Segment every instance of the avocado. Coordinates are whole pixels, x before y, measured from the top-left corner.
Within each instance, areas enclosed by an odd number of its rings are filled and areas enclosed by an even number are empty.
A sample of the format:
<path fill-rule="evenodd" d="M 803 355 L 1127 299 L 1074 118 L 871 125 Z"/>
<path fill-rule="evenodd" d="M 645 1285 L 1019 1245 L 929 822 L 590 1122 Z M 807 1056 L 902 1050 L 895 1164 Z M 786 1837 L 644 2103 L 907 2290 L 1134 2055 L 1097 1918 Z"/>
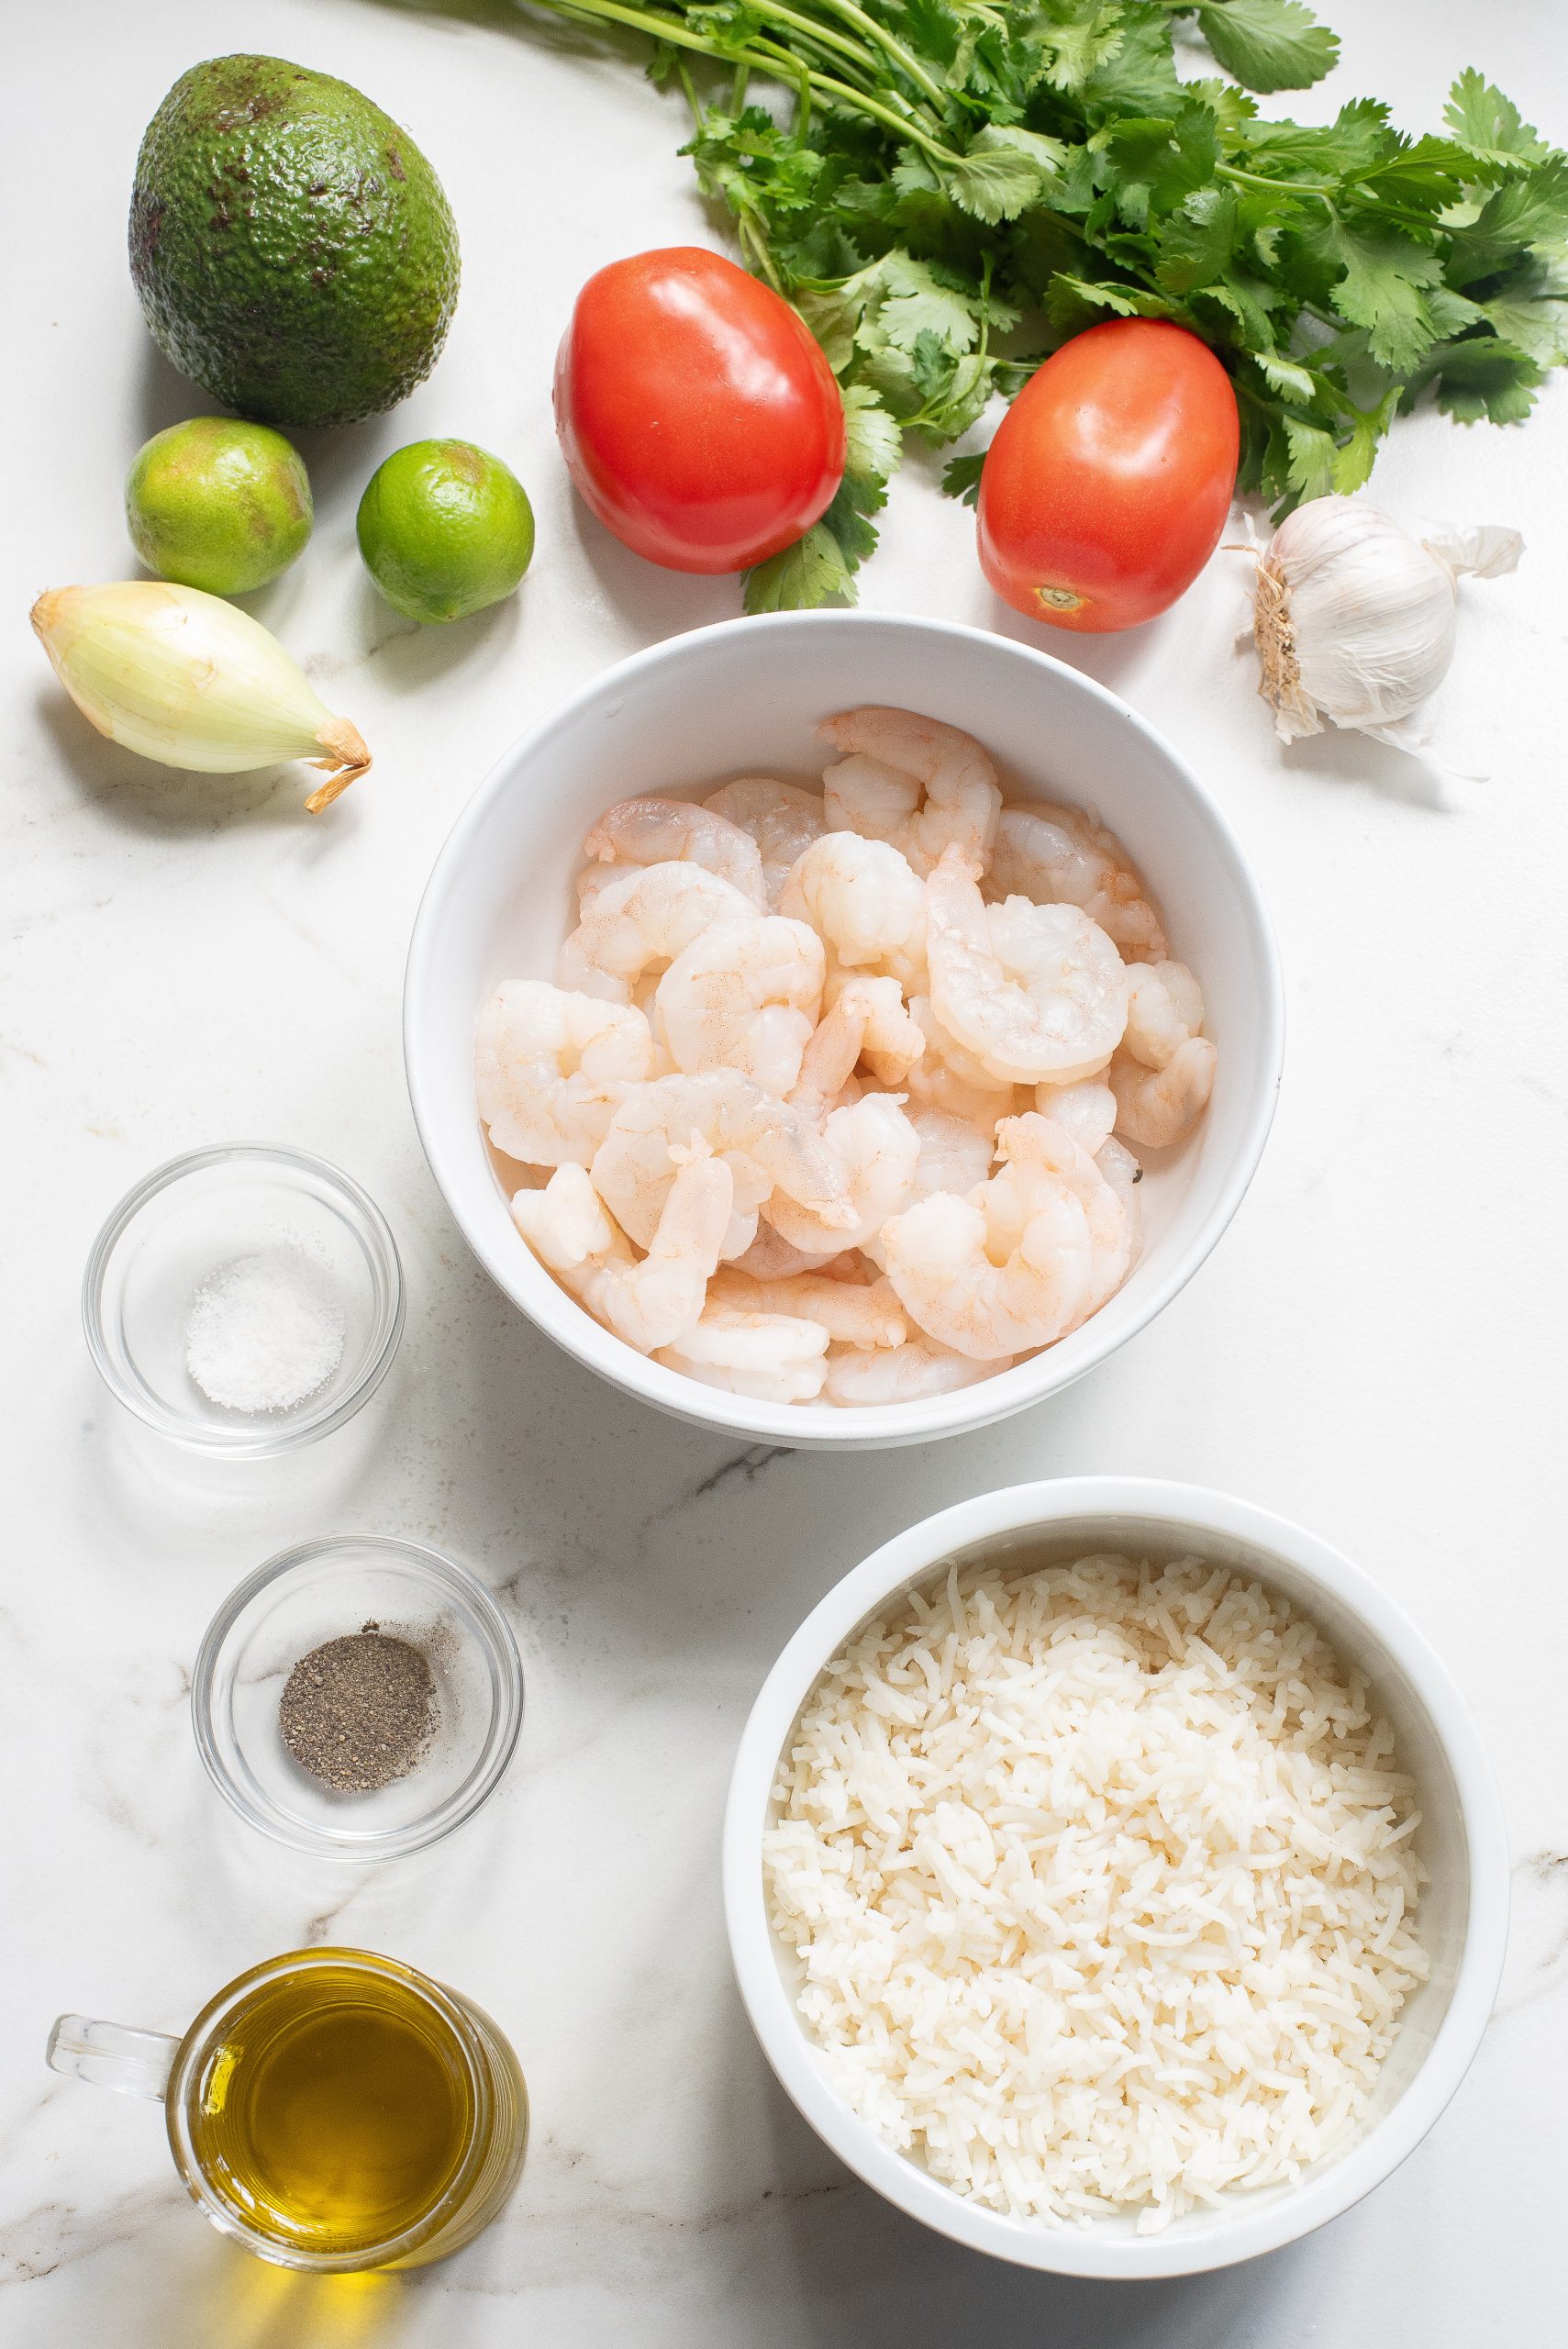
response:
<path fill-rule="evenodd" d="M 430 372 L 457 302 L 460 261 L 453 217 L 436 173 L 407 135 L 360 92 L 343 82 L 273 57 L 237 54 L 195 64 L 173 85 L 147 128 L 139 155 L 129 215 L 129 265 L 150 330 L 171 363 L 223 404 L 259 422 L 293 427 L 341 425 L 392 407 Z"/>

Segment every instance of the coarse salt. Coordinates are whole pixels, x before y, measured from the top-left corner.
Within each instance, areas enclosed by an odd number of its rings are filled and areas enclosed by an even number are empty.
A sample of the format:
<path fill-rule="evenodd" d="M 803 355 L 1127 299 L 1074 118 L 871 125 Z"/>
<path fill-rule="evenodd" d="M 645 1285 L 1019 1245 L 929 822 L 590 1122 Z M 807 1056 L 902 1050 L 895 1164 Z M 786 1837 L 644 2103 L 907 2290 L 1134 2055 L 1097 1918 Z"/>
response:
<path fill-rule="evenodd" d="M 345 1339 L 345 1320 L 323 1271 L 295 1247 L 278 1247 L 234 1258 L 209 1275 L 194 1296 L 186 1319 L 186 1360 L 190 1375 L 211 1401 L 226 1408 L 250 1413 L 286 1410 L 318 1391 L 341 1360 Z"/>

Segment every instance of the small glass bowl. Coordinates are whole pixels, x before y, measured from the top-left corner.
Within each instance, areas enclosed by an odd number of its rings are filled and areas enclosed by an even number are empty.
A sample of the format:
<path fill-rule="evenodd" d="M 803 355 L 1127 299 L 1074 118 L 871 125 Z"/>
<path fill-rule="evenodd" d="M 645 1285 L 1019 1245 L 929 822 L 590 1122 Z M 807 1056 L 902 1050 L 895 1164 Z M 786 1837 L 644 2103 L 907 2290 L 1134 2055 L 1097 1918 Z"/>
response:
<path fill-rule="evenodd" d="M 384 1219 L 369 1196 L 349 1177 L 320 1159 L 280 1146 L 239 1144 L 204 1149 L 163 1165 L 130 1192 L 111 1215 L 92 1249 L 83 1282 L 82 1315 L 92 1357 L 113 1395 L 146 1423 L 183 1445 L 235 1457 L 254 1458 L 282 1453 L 321 1437 L 353 1417 L 379 1386 L 395 1353 L 404 1322 L 403 1280 L 396 1246 Z M 194 1297 L 206 1280 L 236 1259 L 284 1246 L 305 1252 L 342 1315 L 346 1338 L 339 1363 L 325 1383 L 292 1408 L 257 1412 L 228 1408 L 208 1398 L 186 1367 L 186 1322 Z"/>
<path fill-rule="evenodd" d="M 209 1624 L 193 1674 L 191 1715 L 200 1756 L 219 1792 L 248 1823 L 300 1853 L 367 1863 L 409 1854 L 439 1840 L 469 1818 L 495 1788 L 516 1748 L 523 1709 L 523 1670 L 511 1630 L 491 1594 L 468 1572 L 427 1548 L 389 1536 L 340 1536 L 312 1542 L 271 1559 L 238 1586 Z M 373 1793 L 345 1793 L 325 1786 L 294 1760 L 279 1729 L 280 1698 L 293 1664 L 326 1641 L 358 1632 L 370 1623 L 424 1650 L 437 1689 L 435 1731 L 426 1752 L 408 1775 Z"/>

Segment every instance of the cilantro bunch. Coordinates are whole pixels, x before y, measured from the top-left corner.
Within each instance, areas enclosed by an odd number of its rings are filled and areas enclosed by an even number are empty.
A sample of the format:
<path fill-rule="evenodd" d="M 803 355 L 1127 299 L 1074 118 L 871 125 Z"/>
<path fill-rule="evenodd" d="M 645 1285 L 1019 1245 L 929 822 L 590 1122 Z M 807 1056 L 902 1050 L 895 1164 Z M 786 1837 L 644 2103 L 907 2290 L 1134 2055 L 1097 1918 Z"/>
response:
<path fill-rule="evenodd" d="M 1428 390 L 1457 419 L 1522 420 L 1547 370 L 1568 361 L 1568 157 L 1546 145 L 1507 97 L 1471 70 L 1452 84 L 1441 132 L 1413 139 L 1393 128 L 1383 104 L 1357 100 L 1324 128 L 1263 117 L 1251 94 L 1308 86 L 1334 66 L 1339 43 L 1299 0 L 539 0 L 560 15 L 648 34 L 654 79 L 683 83 L 695 123 L 689 147 L 702 187 L 732 212 L 747 264 L 795 304 L 823 345 L 843 387 L 851 447 L 846 480 L 824 519 L 800 542 L 748 574 L 751 611 L 850 600 L 906 433 L 938 446 L 965 434 L 997 391 L 1009 397 L 1055 344 L 1107 315 L 1173 318 L 1204 337 L 1231 373 L 1242 422 L 1240 487 L 1284 511 L 1304 498 L 1361 486 L 1393 417 Z M 983 458 L 965 454 L 947 466 L 946 487 L 973 499 Z"/>

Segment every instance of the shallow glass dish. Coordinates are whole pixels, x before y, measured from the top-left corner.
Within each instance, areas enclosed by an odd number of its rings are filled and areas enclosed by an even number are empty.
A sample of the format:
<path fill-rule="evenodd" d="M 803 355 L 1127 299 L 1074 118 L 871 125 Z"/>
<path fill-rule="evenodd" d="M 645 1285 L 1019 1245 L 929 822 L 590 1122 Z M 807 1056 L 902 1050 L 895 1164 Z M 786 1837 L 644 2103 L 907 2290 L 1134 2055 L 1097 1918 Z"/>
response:
<path fill-rule="evenodd" d="M 384 1216 L 359 1185 L 323 1160 L 277 1145 L 239 1144 L 206 1148 L 164 1164 L 131 1191 L 109 1217 L 90 1254 L 83 1289 L 83 1321 L 93 1359 L 116 1398 L 161 1434 L 193 1448 L 249 1459 L 283 1453 L 323 1436 L 353 1417 L 380 1385 L 395 1353 L 404 1323 L 403 1279 L 396 1246 Z M 302 1253 L 343 1318 L 344 1341 L 338 1364 L 320 1386 L 290 1408 L 259 1411 L 231 1408 L 209 1399 L 186 1367 L 186 1325 L 193 1301 L 205 1282 L 233 1262 L 284 1246 Z"/>
<path fill-rule="evenodd" d="M 299 1852 L 352 1861 L 380 1861 L 410 1854 L 438 1841 L 471 1817 L 498 1784 L 517 1744 L 523 1709 L 523 1671 L 513 1634 L 495 1598 L 473 1575 L 428 1548 L 390 1537 L 346 1535 L 305 1543 L 265 1563 L 234 1590 L 207 1628 L 192 1676 L 192 1721 L 201 1758 L 218 1790 L 246 1822 Z M 428 1748 L 408 1775 L 373 1793 L 346 1793 L 328 1787 L 295 1763 L 280 1731 L 279 1701 L 293 1664 L 318 1645 L 373 1625 L 423 1649 L 437 1689 L 434 1731 Z"/>

